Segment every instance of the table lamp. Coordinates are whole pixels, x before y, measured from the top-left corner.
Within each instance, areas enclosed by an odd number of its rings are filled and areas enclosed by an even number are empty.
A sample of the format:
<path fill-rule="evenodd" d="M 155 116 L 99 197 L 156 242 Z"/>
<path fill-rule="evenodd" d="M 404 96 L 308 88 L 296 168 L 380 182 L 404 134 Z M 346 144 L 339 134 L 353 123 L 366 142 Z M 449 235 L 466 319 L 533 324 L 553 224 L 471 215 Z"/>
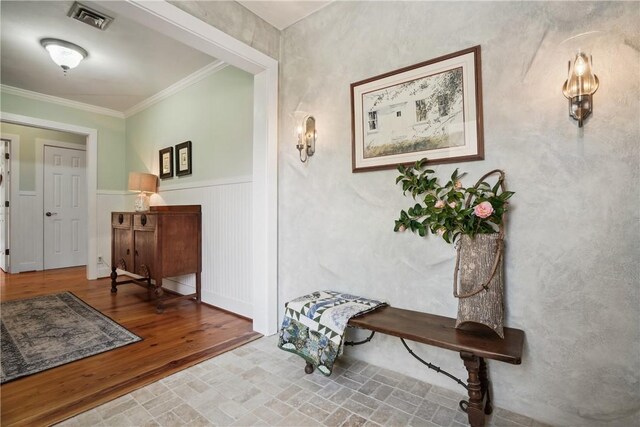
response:
<path fill-rule="evenodd" d="M 134 204 L 134 210 L 138 212 L 144 212 L 149 210 L 149 198 L 148 194 L 155 193 L 157 189 L 157 175 L 146 173 L 130 172 L 128 182 L 128 191 L 139 192 Z"/>

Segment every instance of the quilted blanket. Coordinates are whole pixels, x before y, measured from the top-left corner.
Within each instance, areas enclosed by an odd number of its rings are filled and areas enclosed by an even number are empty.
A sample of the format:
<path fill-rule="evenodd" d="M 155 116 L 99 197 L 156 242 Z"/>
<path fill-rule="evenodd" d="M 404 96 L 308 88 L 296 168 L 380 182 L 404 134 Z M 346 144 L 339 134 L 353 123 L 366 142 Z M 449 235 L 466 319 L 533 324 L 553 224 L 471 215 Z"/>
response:
<path fill-rule="evenodd" d="M 317 291 L 317 292 L 294 299 L 285 305 L 285 314 L 279 336 L 278 348 L 297 354 L 313 365 L 326 376 L 330 375 L 336 358 L 342 353 L 343 338 L 345 329 L 350 318 L 373 310 L 387 304 L 382 302 L 335 291 Z"/>

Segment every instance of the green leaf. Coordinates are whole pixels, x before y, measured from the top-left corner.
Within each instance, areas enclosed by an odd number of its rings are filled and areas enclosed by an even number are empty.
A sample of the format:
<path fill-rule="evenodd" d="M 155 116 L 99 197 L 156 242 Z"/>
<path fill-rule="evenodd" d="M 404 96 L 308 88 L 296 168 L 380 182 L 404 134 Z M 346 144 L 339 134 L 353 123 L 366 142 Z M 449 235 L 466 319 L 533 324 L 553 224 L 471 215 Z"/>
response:
<path fill-rule="evenodd" d="M 504 201 L 507 200 L 512 197 L 515 193 L 516 192 L 506 191 L 500 195 L 500 199 Z"/>

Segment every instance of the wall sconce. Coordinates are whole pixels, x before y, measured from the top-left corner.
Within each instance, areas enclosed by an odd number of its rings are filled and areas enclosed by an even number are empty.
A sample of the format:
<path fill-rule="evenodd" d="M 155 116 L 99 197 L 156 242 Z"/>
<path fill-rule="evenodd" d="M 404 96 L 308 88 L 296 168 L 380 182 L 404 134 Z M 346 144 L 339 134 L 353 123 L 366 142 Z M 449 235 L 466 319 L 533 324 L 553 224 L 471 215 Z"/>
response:
<path fill-rule="evenodd" d="M 128 182 L 128 190 L 137 192 L 139 193 L 134 204 L 134 210 L 137 212 L 144 212 L 149 210 L 149 198 L 148 194 L 155 193 L 157 190 L 157 176 L 153 174 L 144 173 L 130 172 Z"/>
<path fill-rule="evenodd" d="M 599 80 L 592 70 L 592 57 L 585 54 L 579 51 L 576 56 L 573 62 L 569 61 L 568 79 L 563 86 L 563 91 L 564 95 L 569 101 L 569 113 L 571 117 L 578 121 L 578 126 L 582 127 L 585 119 L 589 116 L 592 111 L 592 96 L 599 87 Z"/>
<path fill-rule="evenodd" d="M 315 144 L 317 139 L 316 122 L 315 118 L 306 114 L 299 124 L 296 129 L 297 139 L 297 143 L 296 148 L 298 149 L 301 162 L 306 162 L 309 157 L 314 155 L 315 151 Z"/>

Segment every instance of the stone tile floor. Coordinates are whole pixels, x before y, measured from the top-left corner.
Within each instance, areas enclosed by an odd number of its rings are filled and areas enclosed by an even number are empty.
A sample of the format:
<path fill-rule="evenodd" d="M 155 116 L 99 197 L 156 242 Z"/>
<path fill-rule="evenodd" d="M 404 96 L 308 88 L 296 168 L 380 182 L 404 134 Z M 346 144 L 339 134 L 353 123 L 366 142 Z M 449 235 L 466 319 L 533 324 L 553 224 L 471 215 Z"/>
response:
<path fill-rule="evenodd" d="M 64 427 L 93 426 L 273 426 L 442 426 L 460 427 L 467 425 L 466 414 L 458 408 L 458 402 L 465 396 L 386 369 L 355 360 L 340 359 L 329 378 L 317 372 L 311 375 L 304 374 L 304 361 L 297 356 L 277 349 L 277 335 L 258 340 L 180 372 L 61 423 Z M 488 425 L 499 427 L 540 427 L 544 425 L 531 419 L 505 410 L 495 409 Z"/>

